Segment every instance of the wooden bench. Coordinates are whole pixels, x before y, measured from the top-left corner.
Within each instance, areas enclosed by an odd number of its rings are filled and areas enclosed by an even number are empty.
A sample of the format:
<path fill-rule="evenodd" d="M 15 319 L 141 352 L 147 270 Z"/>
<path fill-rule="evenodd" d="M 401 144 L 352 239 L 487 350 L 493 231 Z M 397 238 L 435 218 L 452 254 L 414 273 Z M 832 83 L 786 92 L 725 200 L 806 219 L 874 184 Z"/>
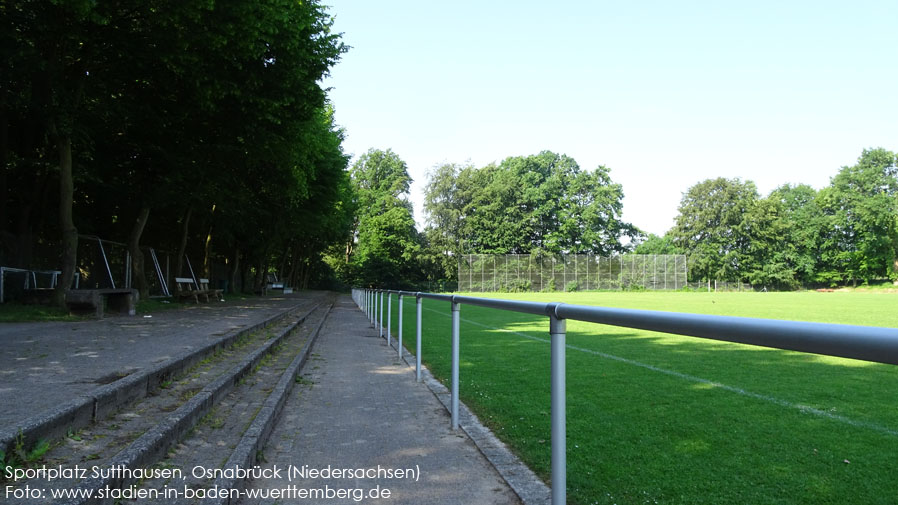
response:
<path fill-rule="evenodd" d="M 208 294 L 198 289 L 193 279 L 191 278 L 175 278 L 176 288 L 175 296 L 177 297 L 179 301 L 193 299 L 194 303 L 199 303 L 199 298 L 202 297 L 208 302 Z"/>
<path fill-rule="evenodd" d="M 223 293 L 223 289 L 211 289 L 209 286 L 209 279 L 201 278 L 200 277 L 199 282 L 200 289 L 199 290 L 200 293 L 205 293 L 206 299 L 208 302 L 210 296 L 214 296 L 218 301 L 224 301 Z"/>
<path fill-rule="evenodd" d="M 131 315 L 136 315 L 136 304 L 139 298 L 139 292 L 135 289 L 124 288 L 120 289 L 78 289 L 66 291 L 65 302 L 71 313 L 83 315 L 92 314 L 99 319 L 104 316 L 104 307 L 111 311 Z"/>

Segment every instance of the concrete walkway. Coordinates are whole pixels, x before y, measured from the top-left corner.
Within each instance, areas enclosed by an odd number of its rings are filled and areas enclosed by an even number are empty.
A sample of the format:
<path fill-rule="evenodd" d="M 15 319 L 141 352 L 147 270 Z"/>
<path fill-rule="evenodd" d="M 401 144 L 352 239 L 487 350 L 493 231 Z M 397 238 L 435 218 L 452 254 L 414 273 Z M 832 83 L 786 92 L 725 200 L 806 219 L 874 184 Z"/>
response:
<path fill-rule="evenodd" d="M 464 433 L 451 431 L 448 413 L 427 386 L 414 380 L 414 369 L 399 361 L 394 350 L 388 348 L 349 296 L 340 296 L 303 371 L 303 378 L 288 398 L 280 421 L 275 428 L 264 451 L 265 468 L 279 470 L 280 476 L 248 482 L 247 491 L 283 493 L 276 497 L 244 499 L 243 504 L 305 503 L 352 504 L 358 503 L 425 504 L 518 504 L 520 500 Z M 329 471 L 351 469 L 352 473 L 338 478 L 310 475 L 311 471 Z M 290 480 L 287 473 L 291 466 L 306 474 Z M 409 469 L 409 473 L 400 477 L 399 472 Z"/>

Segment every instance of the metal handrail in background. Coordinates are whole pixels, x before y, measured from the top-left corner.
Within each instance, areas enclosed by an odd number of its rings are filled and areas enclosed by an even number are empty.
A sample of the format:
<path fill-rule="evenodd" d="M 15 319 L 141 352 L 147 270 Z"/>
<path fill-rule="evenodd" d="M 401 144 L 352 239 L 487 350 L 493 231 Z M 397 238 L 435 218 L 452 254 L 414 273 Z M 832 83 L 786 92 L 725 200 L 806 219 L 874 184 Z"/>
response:
<path fill-rule="evenodd" d="M 898 329 L 890 328 L 737 317 L 598 307 L 551 302 L 546 303 L 391 290 L 353 289 L 353 298 L 375 327 L 379 324 L 375 312 L 377 295 L 380 295 L 380 326 L 383 333 L 383 295 L 387 295 L 389 308 L 394 293 L 400 296 L 399 327 L 399 353 L 402 354 L 402 296 L 415 296 L 417 307 L 416 346 L 416 380 L 421 381 L 421 301 L 425 298 L 450 302 L 452 320 L 451 425 L 453 430 L 458 428 L 459 312 L 463 304 L 549 317 L 551 356 L 551 483 L 552 505 L 563 505 L 566 501 L 566 425 L 565 402 L 565 344 L 567 319 L 774 348 L 898 365 Z M 387 339 L 390 339 L 390 313 L 388 309 Z"/>

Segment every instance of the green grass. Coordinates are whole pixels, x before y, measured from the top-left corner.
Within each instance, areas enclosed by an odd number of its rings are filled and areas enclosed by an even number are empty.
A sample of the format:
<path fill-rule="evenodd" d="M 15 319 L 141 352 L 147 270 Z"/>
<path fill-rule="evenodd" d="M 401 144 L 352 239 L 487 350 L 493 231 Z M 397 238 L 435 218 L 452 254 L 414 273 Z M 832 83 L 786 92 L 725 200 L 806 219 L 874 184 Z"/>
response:
<path fill-rule="evenodd" d="M 67 310 L 52 306 L 38 305 L 29 305 L 7 302 L 0 305 L 0 323 L 19 322 L 54 321 L 76 321 L 84 319 L 83 317 L 70 315 Z"/>
<path fill-rule="evenodd" d="M 897 503 L 898 491 L 898 412 L 894 393 L 898 388 L 898 367 L 572 321 L 568 321 L 567 344 L 567 366 L 568 495 L 570 503 L 593 504 L 693 503 L 698 504 L 793 504 Z M 548 337 L 548 319 L 462 305 L 460 382 L 461 399 L 538 474 L 548 481 L 550 469 L 549 352 Z M 835 293 L 650 293 L 597 292 L 497 294 L 493 297 L 671 311 L 898 327 L 897 295 L 871 292 Z M 435 375 L 444 380 L 450 376 L 448 303 L 424 300 L 423 360 Z M 405 300 L 404 336 L 407 348 L 414 349 L 414 298 Z M 394 296 L 393 330 L 399 318 Z"/>
<path fill-rule="evenodd" d="M 146 298 L 138 301 L 136 307 L 137 314 L 141 315 L 182 308 L 184 306 L 171 298 Z"/>

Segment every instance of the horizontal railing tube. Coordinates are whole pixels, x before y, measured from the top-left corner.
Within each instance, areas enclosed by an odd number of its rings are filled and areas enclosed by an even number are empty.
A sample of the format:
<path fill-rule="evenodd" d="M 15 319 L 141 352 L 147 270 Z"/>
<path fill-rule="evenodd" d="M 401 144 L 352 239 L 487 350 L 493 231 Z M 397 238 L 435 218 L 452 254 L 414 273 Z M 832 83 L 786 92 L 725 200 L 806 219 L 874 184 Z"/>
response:
<path fill-rule="evenodd" d="M 546 316 L 550 316 L 549 309 L 552 304 L 547 303 L 483 298 L 460 296 L 456 295 L 451 297 L 454 302 L 464 304 L 510 311 Z"/>
<path fill-rule="evenodd" d="M 422 298 L 432 299 L 436 300 L 440 300 L 450 302 L 453 300 L 454 296 L 452 295 L 447 295 L 428 293 L 421 293 L 418 295 Z"/>
<path fill-rule="evenodd" d="M 576 305 L 560 304 L 555 307 L 556 316 L 563 318 L 668 333 L 775 348 L 892 364 L 898 364 L 898 329 L 890 328 L 748 318 L 729 316 L 718 316 L 625 309 L 614 309 Z"/>

